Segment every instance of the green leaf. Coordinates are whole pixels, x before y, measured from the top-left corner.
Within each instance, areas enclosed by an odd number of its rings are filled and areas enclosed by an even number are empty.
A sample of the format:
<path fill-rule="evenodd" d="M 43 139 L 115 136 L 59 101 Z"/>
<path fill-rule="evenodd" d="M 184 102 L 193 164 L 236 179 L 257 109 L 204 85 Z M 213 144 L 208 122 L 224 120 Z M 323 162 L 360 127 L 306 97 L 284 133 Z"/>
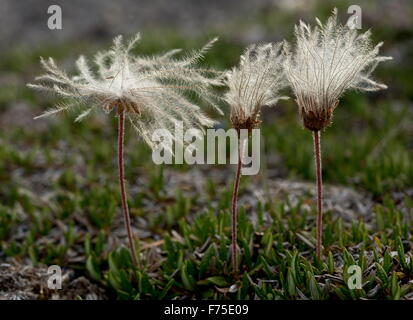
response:
<path fill-rule="evenodd" d="M 388 281 L 388 277 L 386 272 L 382 266 L 378 263 L 377 262 L 375 263 L 376 269 L 376 274 L 378 278 L 382 281 L 382 283 L 386 284 Z"/>
<path fill-rule="evenodd" d="M 111 286 L 116 290 L 120 290 L 120 282 L 119 278 L 115 276 L 113 272 L 110 269 L 109 272 L 107 274 L 107 281 L 108 281 L 110 286 Z"/>
<path fill-rule="evenodd" d="M 383 268 L 385 272 L 386 273 L 387 273 L 391 270 L 392 266 L 392 260 L 393 260 L 391 256 L 388 251 L 387 249 L 384 254 L 383 261 Z"/>
<path fill-rule="evenodd" d="M 289 268 L 287 272 L 287 287 L 288 293 L 290 297 L 296 297 L 296 286 L 295 282 L 294 277 L 290 268 Z"/>
<path fill-rule="evenodd" d="M 398 278 L 396 273 L 394 272 L 393 271 L 391 278 L 391 293 L 394 300 L 399 300 L 400 298 L 401 289 L 398 283 Z"/>
<path fill-rule="evenodd" d="M 331 274 L 333 274 L 335 269 L 334 266 L 335 268 L 334 262 L 334 258 L 332 252 L 330 251 L 328 255 L 328 272 Z"/>
<path fill-rule="evenodd" d="M 209 266 L 210 266 L 211 260 L 212 257 L 217 254 L 216 250 L 216 246 L 215 243 L 212 243 L 205 252 L 201 260 L 199 267 L 199 277 L 202 278 L 203 278 Z"/>
<path fill-rule="evenodd" d="M 403 270 L 406 271 L 409 269 L 408 263 L 407 263 L 405 254 L 403 245 L 400 237 L 398 237 L 397 240 L 397 250 L 400 264 L 401 264 Z"/>
<path fill-rule="evenodd" d="M 185 262 L 182 267 L 181 270 L 181 278 L 185 289 L 189 291 L 193 291 L 194 289 L 194 282 L 192 277 L 188 274 L 187 269 L 187 263 Z"/>
<path fill-rule="evenodd" d="M 320 300 L 321 298 L 321 290 L 318 284 L 315 279 L 314 275 L 313 274 L 309 272 L 307 275 L 309 279 L 309 287 L 310 295 L 311 299 L 316 300 Z"/>
<path fill-rule="evenodd" d="M 86 264 L 86 268 L 93 279 L 97 280 L 97 281 L 101 280 L 101 277 L 99 269 L 97 266 L 93 256 L 89 256 L 87 259 Z"/>
<path fill-rule="evenodd" d="M 118 268 L 115 261 L 116 257 L 115 259 L 116 252 L 114 251 L 109 253 L 108 258 L 109 268 L 112 273 L 117 276 L 119 272 Z"/>
<path fill-rule="evenodd" d="M 250 249 L 248 243 L 246 239 L 241 239 L 241 246 L 244 250 L 244 254 L 242 256 L 245 260 L 245 262 L 250 269 L 252 266 L 252 258 L 250 253 Z"/>
<path fill-rule="evenodd" d="M 173 278 L 169 280 L 169 281 L 164 288 L 158 297 L 158 299 L 163 299 L 167 294 L 172 287 L 175 282 L 175 281 Z"/>
<path fill-rule="evenodd" d="M 242 281 L 242 285 L 241 290 L 237 291 L 240 293 L 240 299 L 244 300 L 245 299 L 247 298 L 248 291 L 250 284 L 248 277 L 248 275 L 245 271 Z"/>
<path fill-rule="evenodd" d="M 220 287 L 228 286 L 228 284 L 224 277 L 220 276 L 213 276 L 206 279 L 207 281 Z"/>

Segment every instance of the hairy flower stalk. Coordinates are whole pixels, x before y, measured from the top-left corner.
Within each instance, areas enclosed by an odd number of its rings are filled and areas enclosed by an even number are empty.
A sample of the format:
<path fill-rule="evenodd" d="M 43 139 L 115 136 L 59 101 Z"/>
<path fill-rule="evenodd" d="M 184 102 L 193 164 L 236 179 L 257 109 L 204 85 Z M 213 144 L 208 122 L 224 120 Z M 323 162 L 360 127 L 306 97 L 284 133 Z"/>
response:
<path fill-rule="evenodd" d="M 231 111 L 230 118 L 233 128 L 235 128 L 238 134 L 238 160 L 234 184 L 231 209 L 232 226 L 231 239 L 232 268 L 234 273 L 238 271 L 237 248 L 237 208 L 239 184 L 242 173 L 242 161 L 244 152 L 247 152 L 245 145 L 247 141 L 242 139 L 241 130 L 247 130 L 249 136 L 252 130 L 259 127 L 261 108 L 264 106 L 274 106 L 278 100 L 288 98 L 279 96 L 279 91 L 286 86 L 286 82 L 284 78 L 283 69 L 282 43 L 268 43 L 260 45 L 253 45 L 247 48 L 244 53 L 240 58 L 240 63 L 238 67 L 234 67 L 227 75 L 225 82 L 229 89 L 225 96 L 225 100 L 229 104 Z"/>
<path fill-rule="evenodd" d="M 125 113 L 122 109 L 118 116 L 118 156 L 119 178 L 122 207 L 124 217 L 125 225 L 127 232 L 129 244 L 133 262 L 137 266 L 139 262 L 136 252 L 135 245 L 130 219 L 129 209 L 127 201 L 127 197 L 125 185 L 124 170 L 124 154 L 123 150 L 124 144 L 124 129 L 125 117 Z"/>
<path fill-rule="evenodd" d="M 294 92 L 299 110 L 300 117 L 305 128 L 313 132 L 317 187 L 317 198 L 316 255 L 319 260 L 322 255 L 322 199 L 323 195 L 322 184 L 320 137 L 321 131 L 332 123 L 333 113 L 339 102 L 339 98 L 349 89 L 357 89 L 361 91 L 374 91 L 387 88 L 384 84 L 378 83 L 371 79 L 371 75 L 379 62 L 391 59 L 391 57 L 384 57 L 378 55 L 382 42 L 373 47 L 370 39 L 371 35 L 370 31 L 359 34 L 356 28 L 356 17 L 350 18 L 345 26 L 337 23 L 337 10 L 334 8 L 332 15 L 324 25 L 316 18 L 317 26 L 313 27 L 300 21 L 299 25 L 295 26 L 295 33 L 296 39 L 294 48 L 291 52 L 288 43 L 284 45 L 286 56 L 284 67 L 287 78 Z"/>
<path fill-rule="evenodd" d="M 238 158 L 237 167 L 235 175 L 233 191 L 232 195 L 231 212 L 231 218 L 232 222 L 231 229 L 231 253 L 232 251 L 231 260 L 232 264 L 233 272 L 236 273 L 238 264 L 237 263 L 237 223 L 238 225 L 237 216 L 237 205 L 239 186 L 241 174 L 242 164 L 243 147 L 243 143 L 238 136 Z"/>
<path fill-rule="evenodd" d="M 216 104 L 217 98 L 213 92 L 213 86 L 222 85 L 222 73 L 209 69 L 201 68 L 197 66 L 204 53 L 208 51 L 216 40 L 209 41 L 201 50 L 193 51 L 180 59 L 175 56 L 181 50 L 173 50 L 161 55 L 145 57 L 130 54 L 140 39 L 139 34 L 125 44 L 120 36 L 115 38 L 112 46 L 109 50 L 96 54 L 94 58 L 96 71 L 92 71 L 82 55 L 77 61 L 78 75 L 71 77 L 57 67 L 52 58 L 40 60 L 47 73 L 37 78 L 38 84 L 27 84 L 32 88 L 56 93 L 63 98 L 63 103 L 47 111 L 37 118 L 51 115 L 63 111 L 70 110 L 77 106 L 83 109 L 74 121 L 80 121 L 99 107 L 108 113 L 114 110 L 118 117 L 118 159 L 120 188 L 123 214 L 128 237 L 131 254 L 134 264 L 138 265 L 138 259 L 132 229 L 126 193 L 124 174 L 124 160 L 123 156 L 125 121 L 126 117 L 141 138 L 153 149 L 162 148 L 173 153 L 170 145 L 164 140 L 155 145 L 152 141 L 152 135 L 158 129 L 163 129 L 173 133 L 176 123 L 182 124 L 184 130 L 191 128 L 197 128 L 204 132 L 204 127 L 211 127 L 215 122 L 204 114 L 199 107 L 186 98 L 185 93 L 191 93 L 197 95 L 200 99 L 212 106 L 222 113 Z M 183 144 L 181 140 L 171 134 L 169 138 L 176 144 Z"/>
<path fill-rule="evenodd" d="M 314 152 L 315 158 L 316 177 L 317 197 L 317 210 L 316 233 L 317 231 L 316 238 L 316 255 L 319 260 L 321 258 L 322 238 L 322 224 L 323 202 L 323 193 L 322 178 L 321 155 L 320 145 L 321 133 L 320 131 L 313 131 Z"/>

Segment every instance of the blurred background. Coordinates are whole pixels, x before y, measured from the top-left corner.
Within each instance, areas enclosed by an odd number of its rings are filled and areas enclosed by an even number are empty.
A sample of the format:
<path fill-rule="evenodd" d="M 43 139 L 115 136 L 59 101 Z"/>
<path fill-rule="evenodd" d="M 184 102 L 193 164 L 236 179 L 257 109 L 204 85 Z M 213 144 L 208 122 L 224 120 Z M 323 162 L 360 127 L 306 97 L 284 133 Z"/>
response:
<path fill-rule="evenodd" d="M 375 204 L 390 201 L 404 210 L 411 210 L 413 191 L 413 4 L 411 0 L 344 1 L 302 0 L 197 0 L 122 0 L 114 1 L 80 0 L 67 1 L 30 0 L 24 1 L 0 0 L 0 261 L 12 257 L 48 263 L 57 259 L 82 260 L 82 249 L 63 253 L 47 249 L 50 243 L 58 243 L 64 234 L 59 231 L 59 220 L 68 225 L 75 221 L 75 229 L 80 232 L 85 224 L 88 230 L 111 229 L 116 237 L 117 226 L 121 227 L 116 166 L 116 119 L 99 113 L 81 123 L 73 123 L 75 113 L 37 120 L 32 118 L 56 103 L 56 98 L 31 91 L 24 86 L 41 73 L 39 57 L 53 56 L 57 63 L 70 73 L 74 71 L 74 62 L 81 53 L 90 58 L 97 50 L 108 48 L 114 36 L 121 34 L 127 37 L 141 31 L 143 38 L 136 53 L 147 54 L 162 52 L 175 48 L 199 48 L 210 38 L 217 36 L 221 39 L 206 56 L 204 63 L 218 69 L 230 68 L 237 63 L 244 48 L 252 42 L 292 40 L 293 26 L 301 19 L 312 24 L 317 16 L 324 22 L 334 7 L 338 8 L 341 22 L 345 23 L 350 15 L 346 12 L 350 5 L 359 5 L 362 10 L 362 30 L 372 29 L 374 42 L 385 41 L 380 54 L 394 59 L 379 65 L 374 77 L 389 86 L 388 90 L 372 93 L 349 92 L 345 95 L 335 113 L 334 124 L 323 133 L 323 160 L 324 180 L 327 185 L 344 187 L 338 192 L 327 193 L 326 198 L 351 211 L 356 218 L 368 213 L 368 208 Z M 160 220 L 168 206 L 175 203 L 178 191 L 198 199 L 209 193 L 216 202 L 229 200 L 230 192 L 214 193 L 220 187 L 224 189 L 231 185 L 234 167 L 229 166 L 168 166 L 162 169 L 152 163 L 149 149 L 128 128 L 126 155 L 126 175 L 129 185 L 131 207 L 137 223 L 139 238 L 156 238 L 147 226 L 173 228 L 174 220 Z M 271 109 L 264 110 L 262 131 L 264 135 L 262 171 L 257 177 L 243 177 L 241 203 L 249 203 L 254 208 L 257 189 L 270 197 L 282 186 L 287 197 L 301 189 L 312 194 L 314 176 L 311 134 L 301 127 L 294 100 L 290 99 Z M 48 6 L 58 4 L 62 10 L 63 30 L 50 30 L 47 26 Z M 212 114 L 226 128 L 228 119 Z"/>
<path fill-rule="evenodd" d="M 313 23 L 316 16 L 324 20 L 336 6 L 343 24 L 350 16 L 347 12 L 350 5 L 359 5 L 362 10 L 362 30 L 372 29 L 375 42 L 384 41 L 381 54 L 394 57 L 392 61 L 381 64 L 376 70 L 375 77 L 389 86 L 388 90 L 369 94 L 353 92 L 346 94 L 336 113 L 334 125 L 326 131 L 324 148 L 326 181 L 343 184 L 351 183 L 377 195 L 387 191 L 406 190 L 413 180 L 412 150 L 413 146 L 412 123 L 413 75 L 413 5 L 409 0 L 377 1 L 256 0 L 200 1 L 125 0 L 117 1 L 56 1 L 38 0 L 22 1 L 2 0 L 0 10 L 0 106 L 2 130 L 2 147 L 15 152 L 17 157 L 22 152 L 34 155 L 33 142 L 42 143 L 42 154 L 56 149 L 52 142 L 57 136 L 52 132 L 68 124 L 67 130 L 77 132 L 93 124 L 70 124 L 73 118 L 67 117 L 35 121 L 31 118 L 56 102 L 52 97 L 44 97 L 25 88 L 25 83 L 32 81 L 34 76 L 40 73 L 39 56 L 51 56 L 69 72 L 73 71 L 73 62 L 81 54 L 91 57 L 97 50 L 107 47 L 115 35 L 122 34 L 126 37 L 141 31 L 143 38 L 136 53 L 147 54 L 178 48 L 189 49 L 200 46 L 213 36 L 220 36 L 220 41 L 207 56 L 204 63 L 219 69 L 229 68 L 237 63 L 244 47 L 253 42 L 291 40 L 293 33 L 293 25 L 300 19 Z M 266 147 L 270 175 L 283 177 L 296 176 L 300 179 L 311 179 L 313 174 L 310 135 L 300 128 L 294 103 L 291 99 L 270 110 L 265 110 L 264 132 L 268 130 Z M 57 3 L 62 9 L 63 30 L 51 30 L 47 27 L 48 7 Z M 4 159 L 1 163 L 5 176 L 24 169 Z M 81 134 L 69 135 L 60 142 L 68 144 L 73 137 L 81 145 L 84 139 Z M 75 157 L 82 157 L 82 153 L 76 153 Z M 26 161 L 32 157 L 21 156 Z M 108 146 L 114 142 L 111 136 Z M 32 144 L 26 144 L 29 137 Z M 219 119 L 225 124 L 226 119 Z"/>

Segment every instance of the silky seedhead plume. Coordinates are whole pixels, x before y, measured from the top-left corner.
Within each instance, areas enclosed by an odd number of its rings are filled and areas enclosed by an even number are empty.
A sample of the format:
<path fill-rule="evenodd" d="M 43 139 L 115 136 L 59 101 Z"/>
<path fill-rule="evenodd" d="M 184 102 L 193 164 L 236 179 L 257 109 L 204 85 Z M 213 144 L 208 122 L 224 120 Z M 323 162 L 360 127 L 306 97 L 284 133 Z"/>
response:
<path fill-rule="evenodd" d="M 54 92 L 63 98 L 63 102 L 54 108 L 47 111 L 37 118 L 48 116 L 63 111 L 73 109 L 76 105 L 82 110 L 75 121 L 82 120 L 93 111 L 100 108 L 108 112 L 113 110 L 117 113 L 124 111 L 127 117 L 140 136 L 152 147 L 154 146 L 151 140 L 152 134 L 156 129 L 166 129 L 172 132 L 176 122 L 183 123 L 184 129 L 194 127 L 200 129 L 212 126 L 214 122 L 196 105 L 186 97 L 188 92 L 194 94 L 221 113 L 217 105 L 217 98 L 212 90 L 213 86 L 221 84 L 221 73 L 211 69 L 201 68 L 196 65 L 217 39 L 208 42 L 202 49 L 192 51 L 181 59 L 175 57 L 181 50 L 175 49 L 164 54 L 148 57 L 136 56 L 131 53 L 140 39 L 139 34 L 125 44 L 120 35 L 113 40 L 113 46 L 108 50 L 95 55 L 94 62 L 97 71 L 93 72 L 84 56 L 80 56 L 76 63 L 78 74 L 71 77 L 57 67 L 52 57 L 46 60 L 41 57 L 41 63 L 47 73 L 36 78 L 38 84 L 27 84 L 32 88 Z M 175 140 L 173 135 L 170 136 L 177 144 L 182 142 Z"/>
<path fill-rule="evenodd" d="M 83 56 L 79 57 L 76 63 L 78 74 L 74 76 L 70 76 L 57 67 L 52 58 L 40 60 L 47 73 L 37 78 L 38 84 L 28 84 L 29 87 L 55 93 L 62 97 L 64 102 L 38 117 L 49 116 L 53 114 L 72 109 L 77 106 L 83 109 L 76 119 L 77 122 L 83 119 L 96 109 L 102 109 L 107 112 L 114 111 L 118 118 L 118 154 L 119 182 L 125 226 L 127 231 L 131 256 L 135 265 L 139 267 L 139 261 L 135 246 L 127 199 L 124 175 L 124 142 L 125 118 L 127 117 L 140 136 L 153 148 L 152 138 L 153 134 L 157 129 L 161 129 L 165 132 L 173 132 L 177 123 L 184 130 L 191 128 L 203 130 L 204 126 L 208 127 L 215 123 L 204 114 L 200 108 L 188 99 L 186 93 L 190 92 L 214 107 L 220 112 L 215 103 L 217 100 L 212 90 L 213 86 L 221 84 L 221 73 L 210 69 L 200 68 L 197 64 L 205 52 L 209 50 L 216 39 L 209 42 L 200 50 L 193 51 L 180 60 L 174 56 L 181 50 L 173 50 L 161 55 L 149 57 L 134 56 L 131 52 L 141 38 L 139 34 L 125 44 L 120 35 L 113 40 L 113 46 L 107 51 L 96 54 L 94 59 L 95 69 L 91 68 Z M 171 152 L 171 144 L 161 142 L 155 147 L 163 147 Z M 169 140 L 179 144 L 183 143 L 180 139 L 176 139 L 175 135 L 170 134 Z"/>
<path fill-rule="evenodd" d="M 331 16 L 325 24 L 316 18 L 317 25 L 313 27 L 302 22 L 295 26 L 295 46 L 291 51 L 287 42 L 285 45 L 286 59 L 284 64 L 286 75 L 294 92 L 304 126 L 313 131 L 321 130 L 331 124 L 334 109 L 338 105 L 339 99 L 346 90 L 357 89 L 363 91 L 374 91 L 387 88 L 386 85 L 376 82 L 370 77 L 379 62 L 391 59 L 391 57 L 379 56 L 379 49 L 382 45 L 382 41 L 376 45 L 372 44 L 370 30 L 360 34 L 356 28 L 356 16 L 350 18 L 346 24 L 342 25 L 337 22 L 337 9 L 334 9 Z"/>
<path fill-rule="evenodd" d="M 228 88 L 225 98 L 230 107 L 230 120 L 233 127 L 238 131 L 238 158 L 237 169 L 235 175 L 231 209 L 232 221 L 232 240 L 231 244 L 232 264 L 233 272 L 236 273 L 238 264 L 237 255 L 237 206 L 239 185 L 241 174 L 242 160 L 246 139 L 241 137 L 240 130 L 245 128 L 250 134 L 253 129 L 258 127 L 260 123 L 260 118 L 261 108 L 265 106 L 274 106 L 278 100 L 286 98 L 279 95 L 279 91 L 286 86 L 283 70 L 283 66 L 282 43 L 269 43 L 257 45 L 255 44 L 248 47 L 240 58 L 239 66 L 235 67 L 228 72 L 224 81 Z"/>
<path fill-rule="evenodd" d="M 316 19 L 317 24 L 314 28 L 302 22 L 295 26 L 295 35 L 296 39 L 294 49 L 290 50 L 287 42 L 284 47 L 286 55 L 284 66 L 287 77 L 294 92 L 304 127 L 312 131 L 313 135 L 316 176 L 317 198 L 316 239 L 316 256 L 320 260 L 322 256 L 323 208 L 323 194 L 321 152 L 321 131 L 331 124 L 334 110 L 338 104 L 341 96 L 349 89 L 356 89 L 362 91 L 374 91 L 387 88 L 386 86 L 373 80 L 370 76 L 379 62 L 391 59 L 390 57 L 378 56 L 382 42 L 376 45 L 372 44 L 370 31 L 359 33 L 356 29 L 356 16 L 350 18 L 346 25 L 342 25 L 337 22 L 337 9 L 334 9 L 332 15 L 325 24 Z"/>
<path fill-rule="evenodd" d="M 225 83 L 229 89 L 225 95 L 225 99 L 229 106 L 231 111 L 230 118 L 232 124 L 235 129 L 251 129 L 255 128 L 259 125 L 261 108 L 265 106 L 274 106 L 278 100 L 288 98 L 279 95 L 279 91 L 286 86 L 283 67 L 282 43 L 267 43 L 265 44 L 255 44 L 248 47 L 240 58 L 239 66 L 235 67 L 227 73 Z"/>

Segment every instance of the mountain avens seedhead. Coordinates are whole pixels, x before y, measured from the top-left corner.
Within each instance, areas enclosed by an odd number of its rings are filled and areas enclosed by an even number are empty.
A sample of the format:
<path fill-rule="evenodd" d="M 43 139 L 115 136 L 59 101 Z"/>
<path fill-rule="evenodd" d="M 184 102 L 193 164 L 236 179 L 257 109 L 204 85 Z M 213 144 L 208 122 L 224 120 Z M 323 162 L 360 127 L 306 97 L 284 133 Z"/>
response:
<path fill-rule="evenodd" d="M 240 58 L 239 66 L 234 68 L 228 72 L 224 81 L 229 89 L 224 97 L 230 108 L 230 120 L 233 127 L 238 131 L 238 162 L 235 177 L 233 190 L 231 211 L 232 215 L 232 243 L 231 248 L 233 273 L 237 272 L 237 212 L 238 192 L 241 174 L 242 160 L 244 152 L 246 139 L 241 138 L 240 129 L 246 129 L 250 134 L 252 129 L 258 128 L 260 123 L 260 118 L 261 108 L 265 106 L 274 106 L 278 100 L 288 98 L 279 95 L 279 91 L 287 85 L 283 71 L 283 66 L 282 43 L 269 43 L 257 45 L 255 44 L 248 47 Z"/>
<path fill-rule="evenodd" d="M 323 196 L 321 150 L 321 131 L 332 123 L 333 113 L 339 102 L 340 97 L 349 89 L 357 89 L 361 91 L 374 91 L 387 88 L 385 85 L 372 80 L 371 75 L 379 62 L 392 59 L 378 55 L 382 42 L 374 46 L 371 41 L 371 32 L 369 31 L 360 34 L 356 29 L 356 16 L 349 19 L 346 25 L 342 25 L 337 22 L 337 9 L 334 9 L 331 16 L 325 24 L 316 18 L 317 25 L 313 27 L 302 22 L 295 26 L 295 45 L 292 51 L 286 41 L 284 47 L 286 58 L 284 65 L 285 73 L 295 95 L 301 119 L 305 128 L 313 132 L 317 193 L 316 252 L 317 257 L 320 261 L 322 254 L 322 234 Z"/>
<path fill-rule="evenodd" d="M 267 43 L 265 44 L 255 44 L 248 47 L 240 58 L 239 66 L 234 68 L 228 72 L 226 77 L 225 82 L 229 89 L 225 96 L 225 100 L 229 104 L 231 112 L 230 117 L 232 125 L 235 129 L 246 129 L 250 130 L 259 126 L 261 108 L 265 106 L 274 106 L 278 100 L 288 98 L 280 95 L 279 91 L 287 85 L 284 75 L 283 66 L 282 43 Z"/>
<path fill-rule="evenodd" d="M 372 44 L 370 30 L 360 34 L 356 28 L 356 18 L 350 18 L 346 25 L 342 25 L 337 22 L 337 9 L 334 9 L 331 16 L 325 24 L 316 18 L 317 25 L 313 27 L 302 22 L 295 26 L 295 44 L 292 50 L 286 41 L 284 46 L 286 57 L 284 65 L 286 75 L 295 94 L 301 118 L 305 127 L 310 130 L 315 131 L 323 129 L 331 124 L 334 110 L 339 103 L 339 99 L 346 90 L 353 89 L 364 91 L 374 91 L 387 88 L 384 84 L 378 83 L 371 78 L 371 74 L 379 63 L 391 59 L 391 57 L 378 56 L 382 41 L 376 45 Z"/>
<path fill-rule="evenodd" d="M 174 58 L 180 50 L 173 50 L 161 55 L 146 57 L 136 56 L 131 53 L 140 39 L 139 34 L 125 44 L 120 35 L 113 40 L 113 46 L 107 51 L 96 54 L 94 60 L 96 71 L 92 70 L 83 56 L 78 59 L 76 63 L 78 74 L 74 76 L 70 76 L 58 68 L 52 58 L 40 60 L 47 73 L 36 78 L 38 84 L 28 84 L 31 88 L 54 92 L 63 98 L 64 102 L 52 109 L 45 112 L 41 117 L 48 116 L 65 110 L 69 110 L 76 106 L 80 107 L 84 110 L 77 116 L 76 121 L 80 121 L 87 116 L 94 110 L 100 108 L 107 112 L 115 111 L 118 118 L 118 160 L 120 189 L 124 219 L 132 258 L 135 265 L 139 266 L 139 260 L 135 247 L 126 193 L 124 174 L 124 146 L 125 118 L 127 117 L 140 136 L 153 148 L 152 135 L 158 129 L 173 129 L 178 122 L 182 125 L 183 129 L 196 128 L 203 130 L 204 126 L 209 127 L 215 122 L 205 115 L 199 107 L 186 98 L 185 93 L 189 92 L 196 95 L 202 100 L 213 106 L 220 112 L 215 103 L 217 99 L 211 89 L 214 85 L 222 85 L 222 74 L 216 71 L 197 67 L 199 61 L 217 39 L 210 41 L 201 50 L 193 51 L 182 59 Z M 183 143 L 172 134 L 171 139 L 176 143 Z M 157 146 L 167 149 L 170 145 L 163 145 L 161 141 Z"/>
<path fill-rule="evenodd" d="M 217 98 L 211 89 L 216 85 L 222 85 L 221 73 L 213 70 L 197 67 L 198 63 L 212 46 L 217 39 L 210 41 L 200 50 L 194 51 L 180 59 L 175 57 L 181 50 L 176 49 L 161 55 L 146 57 L 133 55 L 131 51 L 135 48 L 140 39 L 139 33 L 127 43 L 123 43 L 122 36 L 115 37 L 113 45 L 109 50 L 95 54 L 94 61 L 97 72 L 92 71 L 85 58 L 81 55 L 76 63 L 78 74 L 71 77 L 57 67 L 52 58 L 40 60 L 47 73 L 36 78 L 39 83 L 27 85 L 32 88 L 54 92 L 63 98 L 64 102 L 52 109 L 45 112 L 41 117 L 48 116 L 78 106 L 83 110 L 75 120 L 79 121 L 86 117 L 94 110 L 101 108 L 107 112 L 115 110 L 117 114 L 124 112 L 129 121 L 143 139 L 153 148 L 152 133 L 157 129 L 167 129 L 172 131 L 176 122 L 183 122 L 184 129 L 193 127 L 203 130 L 204 126 L 210 127 L 215 123 L 200 108 L 185 97 L 184 92 L 190 92 L 196 95 L 209 105 L 214 107 L 221 112 L 217 106 Z M 172 136 L 175 142 L 181 143 Z"/>

